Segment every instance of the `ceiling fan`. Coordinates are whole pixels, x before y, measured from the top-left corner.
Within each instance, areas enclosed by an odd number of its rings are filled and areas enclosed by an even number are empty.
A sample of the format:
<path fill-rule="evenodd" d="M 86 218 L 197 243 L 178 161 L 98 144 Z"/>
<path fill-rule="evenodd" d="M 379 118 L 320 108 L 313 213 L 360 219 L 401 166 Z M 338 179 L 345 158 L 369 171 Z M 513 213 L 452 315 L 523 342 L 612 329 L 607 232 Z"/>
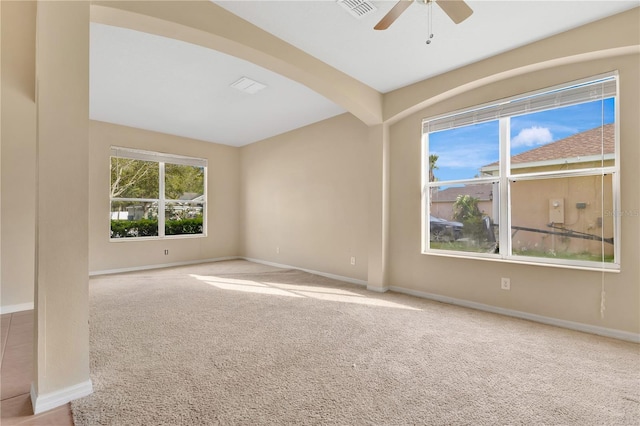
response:
<path fill-rule="evenodd" d="M 415 0 L 417 2 L 427 4 L 434 2 L 451 18 L 454 23 L 459 24 L 473 14 L 473 10 L 462 0 Z M 385 30 L 415 1 L 413 0 L 399 0 L 393 7 L 378 23 L 374 28 L 376 30 Z"/>

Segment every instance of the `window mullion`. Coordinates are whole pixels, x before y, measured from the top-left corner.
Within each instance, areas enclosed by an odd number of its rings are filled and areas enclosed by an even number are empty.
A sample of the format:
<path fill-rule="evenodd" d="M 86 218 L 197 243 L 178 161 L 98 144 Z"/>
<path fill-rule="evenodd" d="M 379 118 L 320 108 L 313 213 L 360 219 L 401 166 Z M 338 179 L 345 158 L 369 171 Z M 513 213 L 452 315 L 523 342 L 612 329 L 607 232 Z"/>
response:
<path fill-rule="evenodd" d="M 204 174 L 203 189 L 204 193 L 203 202 L 203 209 L 202 213 L 203 217 L 203 228 L 202 230 L 204 235 L 208 235 L 208 228 L 207 230 L 208 222 L 208 193 L 208 168 L 204 167 Z"/>
<path fill-rule="evenodd" d="M 511 255 L 511 217 L 509 184 L 510 168 L 510 117 L 505 118 L 501 118 L 499 124 L 500 163 L 499 198 L 498 200 L 500 213 L 498 218 L 499 222 L 499 239 L 500 255 L 503 257 Z"/>
<path fill-rule="evenodd" d="M 422 185 L 421 206 L 422 230 L 421 235 L 421 241 L 422 253 L 429 247 L 429 222 L 428 218 L 430 214 L 430 209 L 431 197 L 429 193 L 430 190 L 428 186 L 429 182 L 429 164 L 428 155 L 429 151 L 428 138 L 428 133 L 423 133 L 421 143 L 422 152 L 421 159 L 421 168 L 422 172 L 421 181 Z"/>
<path fill-rule="evenodd" d="M 158 214 L 158 237 L 165 237 L 165 162 L 159 162 L 159 191 Z"/>

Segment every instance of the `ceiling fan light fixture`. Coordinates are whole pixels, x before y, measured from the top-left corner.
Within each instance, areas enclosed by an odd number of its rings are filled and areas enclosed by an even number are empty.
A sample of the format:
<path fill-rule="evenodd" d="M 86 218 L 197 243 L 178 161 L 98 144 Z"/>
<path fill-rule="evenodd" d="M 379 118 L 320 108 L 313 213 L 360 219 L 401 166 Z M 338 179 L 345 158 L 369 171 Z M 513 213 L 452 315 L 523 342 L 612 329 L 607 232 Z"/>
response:
<path fill-rule="evenodd" d="M 417 3 L 426 5 L 430 7 L 434 1 L 455 24 L 459 24 L 473 14 L 473 10 L 466 4 L 464 0 L 415 0 Z M 398 19 L 403 12 L 414 2 L 414 0 L 399 0 L 391 9 L 374 27 L 374 30 L 385 30 Z"/>

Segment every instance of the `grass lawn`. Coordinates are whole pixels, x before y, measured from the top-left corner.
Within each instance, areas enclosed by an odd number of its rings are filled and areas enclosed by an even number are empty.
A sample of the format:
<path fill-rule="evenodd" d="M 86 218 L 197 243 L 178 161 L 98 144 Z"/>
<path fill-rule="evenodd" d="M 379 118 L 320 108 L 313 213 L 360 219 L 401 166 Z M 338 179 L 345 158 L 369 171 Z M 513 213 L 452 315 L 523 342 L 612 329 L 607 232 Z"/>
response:
<path fill-rule="evenodd" d="M 580 252 L 581 253 L 559 252 L 554 253 L 545 251 L 525 250 L 515 251 L 514 249 L 513 256 L 520 256 L 562 259 L 584 261 L 601 262 L 603 259 L 600 253 Z M 431 241 L 430 246 L 431 249 L 456 251 L 478 253 L 493 253 L 494 245 L 477 245 L 471 244 L 467 241 L 456 240 L 458 241 L 445 242 Z M 604 255 L 604 262 L 609 263 L 613 263 L 614 259 L 613 255 Z"/>

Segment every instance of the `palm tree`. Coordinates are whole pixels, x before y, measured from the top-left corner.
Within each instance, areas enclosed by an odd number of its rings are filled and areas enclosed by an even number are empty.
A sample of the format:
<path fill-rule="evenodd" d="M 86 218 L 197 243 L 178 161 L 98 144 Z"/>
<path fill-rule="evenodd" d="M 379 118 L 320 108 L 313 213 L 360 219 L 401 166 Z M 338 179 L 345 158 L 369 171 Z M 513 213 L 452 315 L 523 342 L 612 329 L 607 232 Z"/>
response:
<path fill-rule="evenodd" d="M 474 240 L 476 242 L 484 241 L 486 237 L 483 226 L 482 217 L 482 213 L 478 206 L 479 199 L 467 194 L 457 196 L 456 200 L 453 205 L 454 211 L 453 217 L 456 220 L 463 223 L 463 233 Z"/>
<path fill-rule="evenodd" d="M 434 170 L 438 169 L 438 167 L 436 163 L 439 157 L 437 154 L 430 154 L 429 157 L 429 182 L 433 182 L 437 180 L 436 176 L 435 178 Z"/>
<path fill-rule="evenodd" d="M 477 218 L 481 218 L 482 214 L 478 206 L 479 199 L 467 194 L 457 196 L 456 200 L 453 205 L 454 209 L 454 219 L 463 223 L 471 219 Z"/>
<path fill-rule="evenodd" d="M 429 157 L 429 171 L 428 169 L 429 177 L 429 182 L 432 182 L 437 181 L 437 178 L 435 177 L 434 170 L 438 169 L 438 166 L 436 165 L 437 159 L 438 161 L 439 156 L 435 154 L 430 154 Z M 437 188 L 431 187 L 429 189 L 429 207 L 431 207 L 431 205 L 433 197 L 434 189 L 437 191 Z"/>

